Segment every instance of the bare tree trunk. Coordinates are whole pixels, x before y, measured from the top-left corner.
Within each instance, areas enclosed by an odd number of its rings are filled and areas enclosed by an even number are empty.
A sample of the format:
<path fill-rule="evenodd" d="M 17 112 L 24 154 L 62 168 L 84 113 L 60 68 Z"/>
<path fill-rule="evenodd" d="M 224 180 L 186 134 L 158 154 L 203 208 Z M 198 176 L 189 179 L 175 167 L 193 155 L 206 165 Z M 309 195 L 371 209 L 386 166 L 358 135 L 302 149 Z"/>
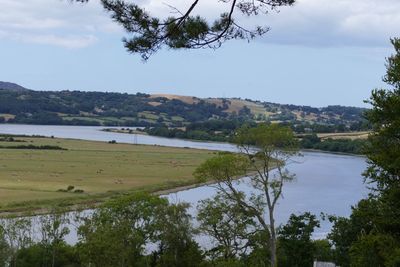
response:
<path fill-rule="evenodd" d="M 274 213 L 273 208 L 269 208 L 270 229 L 270 253 L 271 253 L 270 257 L 271 267 L 276 267 L 277 265 L 276 246 L 276 235 L 275 226 Z"/>

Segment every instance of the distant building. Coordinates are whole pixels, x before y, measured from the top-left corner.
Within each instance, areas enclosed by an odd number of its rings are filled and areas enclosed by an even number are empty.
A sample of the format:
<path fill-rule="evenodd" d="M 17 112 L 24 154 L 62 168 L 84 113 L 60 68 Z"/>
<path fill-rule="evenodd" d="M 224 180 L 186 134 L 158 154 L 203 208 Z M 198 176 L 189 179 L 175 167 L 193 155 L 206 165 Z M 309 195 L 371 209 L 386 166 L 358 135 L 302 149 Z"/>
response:
<path fill-rule="evenodd" d="M 328 262 L 324 262 L 314 261 L 313 267 L 338 267 L 340 266 L 336 266 L 334 263 Z"/>

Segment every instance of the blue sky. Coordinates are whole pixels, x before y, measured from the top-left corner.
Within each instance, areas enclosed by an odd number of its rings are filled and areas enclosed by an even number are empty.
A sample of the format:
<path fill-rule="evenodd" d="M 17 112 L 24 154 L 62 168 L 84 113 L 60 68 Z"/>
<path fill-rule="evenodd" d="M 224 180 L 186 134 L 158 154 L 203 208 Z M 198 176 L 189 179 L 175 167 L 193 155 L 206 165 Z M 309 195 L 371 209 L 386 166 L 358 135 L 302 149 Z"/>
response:
<path fill-rule="evenodd" d="M 299 0 L 295 7 L 282 9 L 280 13 L 260 17 L 255 21 L 245 22 L 271 25 L 271 31 L 262 38 L 249 43 L 242 41 L 230 41 L 218 50 L 172 51 L 164 50 L 152 56 L 147 63 L 143 63 L 138 55 L 131 55 L 124 50 L 121 39 L 125 34 L 107 15 L 96 0 L 87 5 L 72 4 L 61 0 L 0 0 L 0 9 L 6 12 L 0 18 L 0 80 L 15 82 L 35 90 L 74 90 L 161 93 L 167 93 L 208 97 L 241 97 L 273 102 L 319 106 L 333 104 L 364 106 L 363 100 L 368 98 L 372 88 L 386 86 L 380 81 L 385 71 L 385 57 L 392 53 L 388 38 L 400 35 L 400 4 L 398 0 Z M 203 0 L 204 4 L 198 12 L 210 17 L 218 13 L 220 6 L 216 0 Z M 142 0 L 147 9 L 162 16 L 166 5 L 154 0 Z M 167 2 L 185 8 L 185 0 L 171 0 Z"/>

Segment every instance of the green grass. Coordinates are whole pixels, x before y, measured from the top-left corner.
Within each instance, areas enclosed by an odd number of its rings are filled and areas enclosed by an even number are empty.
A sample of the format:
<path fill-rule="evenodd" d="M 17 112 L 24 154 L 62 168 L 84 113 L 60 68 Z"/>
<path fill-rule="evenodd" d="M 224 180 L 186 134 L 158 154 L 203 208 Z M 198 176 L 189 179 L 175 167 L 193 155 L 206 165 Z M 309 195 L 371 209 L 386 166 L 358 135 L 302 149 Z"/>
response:
<path fill-rule="evenodd" d="M 140 119 L 142 115 L 143 116 L 147 119 L 150 120 L 156 120 L 160 117 L 158 115 L 154 114 L 150 113 L 152 112 L 143 111 L 145 112 L 140 112 L 139 111 L 138 116 Z"/>
<path fill-rule="evenodd" d="M 115 122 L 120 123 L 124 122 L 124 120 L 112 117 L 102 117 L 98 116 L 94 117 L 76 116 L 65 116 L 61 118 L 66 121 L 70 121 L 75 119 L 85 121 L 91 122 L 93 121 L 103 124 L 107 122 Z"/>
<path fill-rule="evenodd" d="M 46 150 L 0 149 L 0 211 L 29 208 L 37 208 L 52 203 L 60 203 L 66 201 L 70 203 L 88 202 L 135 190 L 147 190 L 152 191 L 187 184 L 194 183 L 192 173 L 197 166 L 212 156 L 214 152 L 201 150 L 152 146 L 121 144 L 109 144 L 105 142 L 97 142 L 63 139 L 41 138 L 15 138 L 29 141 L 24 144 L 31 144 L 36 146 L 47 145 L 58 146 L 69 150 Z M 59 189 L 65 189 L 70 185 L 85 191 L 82 193 L 58 192 Z M 17 144 L 12 142 L 0 142 L 0 146 L 11 146 Z"/>

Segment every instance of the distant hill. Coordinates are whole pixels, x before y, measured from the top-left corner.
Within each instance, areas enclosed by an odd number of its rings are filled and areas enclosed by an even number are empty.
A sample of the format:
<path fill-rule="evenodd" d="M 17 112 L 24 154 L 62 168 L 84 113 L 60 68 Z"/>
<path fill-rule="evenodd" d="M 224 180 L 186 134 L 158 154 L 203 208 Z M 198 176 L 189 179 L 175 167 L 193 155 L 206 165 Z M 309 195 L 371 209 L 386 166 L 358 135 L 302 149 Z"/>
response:
<path fill-rule="evenodd" d="M 18 91 L 25 91 L 30 90 L 26 88 L 17 84 L 9 82 L 6 82 L 0 81 L 0 90 Z"/>
<path fill-rule="evenodd" d="M 337 106 L 318 108 L 307 106 L 281 104 L 236 98 L 200 98 L 189 96 L 184 96 L 161 94 L 152 95 L 140 93 L 135 94 L 73 91 L 34 91 L 15 84 L 0 82 L 0 87 L 6 90 L 0 90 L 0 122 L 16 123 L 39 124 L 125 126 L 154 126 L 183 127 L 195 122 L 205 122 L 211 120 L 237 120 L 241 121 L 283 123 L 293 125 L 305 132 L 311 128 L 316 129 L 315 125 L 321 125 L 318 131 L 327 131 L 327 127 L 333 126 L 337 129 L 352 129 L 356 130 L 360 129 L 364 122 L 363 115 L 365 108 Z"/>

